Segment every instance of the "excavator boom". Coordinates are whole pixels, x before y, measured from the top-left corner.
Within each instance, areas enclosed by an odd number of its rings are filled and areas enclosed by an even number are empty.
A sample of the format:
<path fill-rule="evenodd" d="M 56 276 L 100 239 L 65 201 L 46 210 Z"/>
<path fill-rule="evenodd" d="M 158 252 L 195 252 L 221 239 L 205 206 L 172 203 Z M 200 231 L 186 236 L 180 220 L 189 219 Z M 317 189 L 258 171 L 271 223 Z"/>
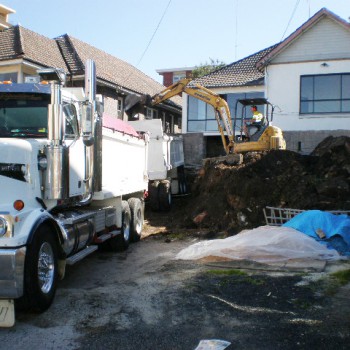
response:
<path fill-rule="evenodd" d="M 215 111 L 215 115 L 218 125 L 218 127 L 226 154 L 233 153 L 234 141 L 234 133 L 229 108 L 226 101 L 218 95 L 203 86 L 197 85 L 194 87 L 187 86 L 191 80 L 189 79 L 183 79 L 178 82 L 168 87 L 158 94 L 154 96 L 152 102 L 154 106 L 183 92 L 200 100 L 211 105 Z"/>
<path fill-rule="evenodd" d="M 202 101 L 212 106 L 215 111 L 215 117 L 217 122 L 223 145 L 226 154 L 238 153 L 252 151 L 259 151 L 273 149 L 286 149 L 285 141 L 283 138 L 282 132 L 278 127 L 269 126 L 263 131 L 261 137 L 255 142 L 251 141 L 239 143 L 235 143 L 235 134 L 228 104 L 221 96 L 202 86 L 197 84 L 194 86 L 188 86 L 191 80 L 186 78 L 168 87 L 153 97 L 152 104 L 156 105 L 184 92 L 185 93 Z"/>

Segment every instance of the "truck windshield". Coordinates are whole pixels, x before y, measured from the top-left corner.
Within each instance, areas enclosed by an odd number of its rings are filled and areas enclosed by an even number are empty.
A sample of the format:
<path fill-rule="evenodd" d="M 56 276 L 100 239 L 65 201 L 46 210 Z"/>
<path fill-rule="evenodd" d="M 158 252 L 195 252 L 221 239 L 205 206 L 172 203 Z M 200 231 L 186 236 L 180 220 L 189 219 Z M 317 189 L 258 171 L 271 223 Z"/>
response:
<path fill-rule="evenodd" d="M 0 93 L 0 137 L 27 138 L 43 138 L 47 137 L 48 111 L 48 105 L 50 102 L 50 95 L 46 94 Z"/>

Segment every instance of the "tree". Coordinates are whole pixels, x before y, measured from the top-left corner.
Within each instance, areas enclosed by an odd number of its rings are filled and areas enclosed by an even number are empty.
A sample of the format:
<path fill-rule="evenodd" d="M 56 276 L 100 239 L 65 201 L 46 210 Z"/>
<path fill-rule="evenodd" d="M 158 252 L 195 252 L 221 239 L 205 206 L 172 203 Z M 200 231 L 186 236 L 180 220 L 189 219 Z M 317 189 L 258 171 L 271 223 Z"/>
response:
<path fill-rule="evenodd" d="M 211 58 L 209 63 L 207 62 L 198 66 L 196 66 L 194 70 L 192 72 L 192 77 L 193 79 L 201 77 L 219 69 L 225 66 L 226 64 L 223 62 L 218 60 L 218 59 L 215 60 Z"/>

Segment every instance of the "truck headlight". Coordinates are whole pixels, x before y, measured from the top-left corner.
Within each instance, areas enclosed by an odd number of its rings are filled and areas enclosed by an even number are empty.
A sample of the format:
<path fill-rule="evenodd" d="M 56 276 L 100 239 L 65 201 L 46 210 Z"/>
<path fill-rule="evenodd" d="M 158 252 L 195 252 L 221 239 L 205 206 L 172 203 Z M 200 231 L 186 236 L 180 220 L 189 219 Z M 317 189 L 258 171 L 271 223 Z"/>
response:
<path fill-rule="evenodd" d="M 7 219 L 5 219 L 1 217 L 0 218 L 0 237 L 4 236 L 7 233 L 8 229 L 8 224 L 6 220 Z"/>

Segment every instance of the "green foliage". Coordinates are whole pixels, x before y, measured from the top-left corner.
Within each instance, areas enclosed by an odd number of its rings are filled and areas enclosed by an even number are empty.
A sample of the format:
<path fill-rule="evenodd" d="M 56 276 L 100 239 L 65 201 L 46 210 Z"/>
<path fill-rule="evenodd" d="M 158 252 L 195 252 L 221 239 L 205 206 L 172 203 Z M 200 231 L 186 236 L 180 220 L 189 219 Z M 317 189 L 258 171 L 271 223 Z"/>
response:
<path fill-rule="evenodd" d="M 332 273 L 331 275 L 336 278 L 340 285 L 344 285 L 350 282 L 350 269 L 346 269 L 348 270 L 342 270 Z"/>
<path fill-rule="evenodd" d="M 219 69 L 225 66 L 226 65 L 224 62 L 220 61 L 217 59 L 215 60 L 210 58 L 210 62 L 209 63 L 207 62 L 198 66 L 196 66 L 194 70 L 192 72 L 192 78 L 195 79 L 201 77 Z"/>

